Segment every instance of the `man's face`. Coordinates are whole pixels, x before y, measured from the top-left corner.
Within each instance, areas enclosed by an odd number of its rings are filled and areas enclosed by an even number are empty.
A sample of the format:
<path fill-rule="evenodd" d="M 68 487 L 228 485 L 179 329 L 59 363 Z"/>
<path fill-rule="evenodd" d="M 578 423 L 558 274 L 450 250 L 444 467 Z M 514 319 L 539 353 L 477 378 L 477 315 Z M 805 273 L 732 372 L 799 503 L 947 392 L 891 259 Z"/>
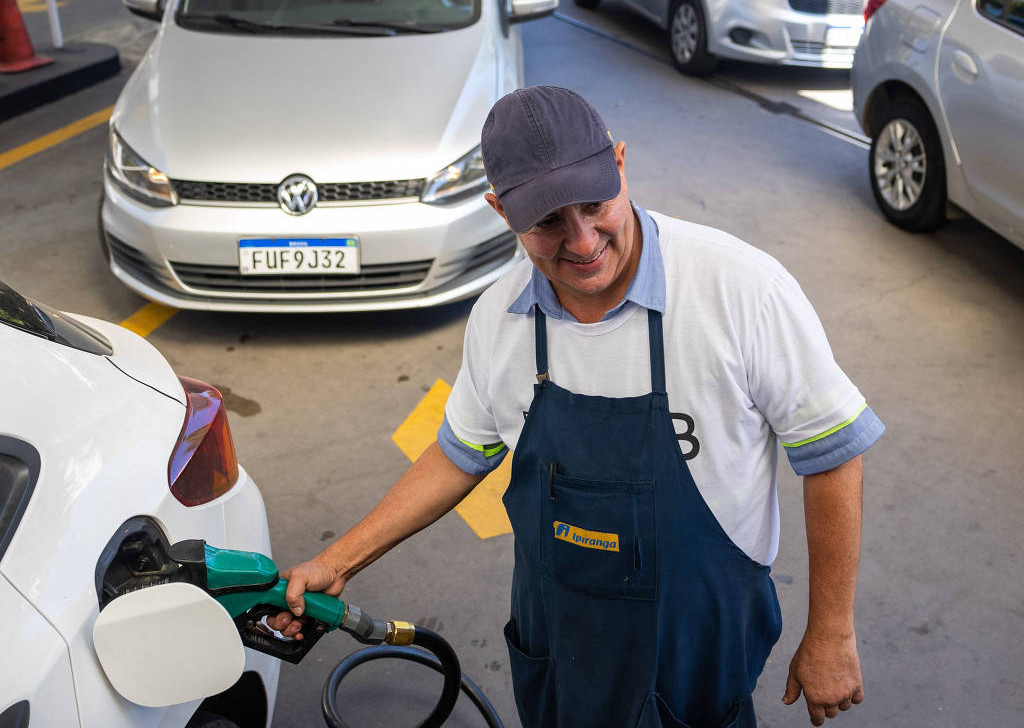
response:
<path fill-rule="evenodd" d="M 555 210 L 518 237 L 534 265 L 551 283 L 562 304 L 580 320 L 593 317 L 586 314 L 582 317 L 574 309 L 581 305 L 588 311 L 600 309 L 598 318 L 621 301 L 635 272 L 640 250 L 635 241 L 635 224 L 624 174 L 624 143 L 620 142 L 615 151 L 622 186 L 617 197 L 605 201 L 570 205 Z M 488 194 L 488 200 L 499 213 L 503 212 L 497 199 Z"/>

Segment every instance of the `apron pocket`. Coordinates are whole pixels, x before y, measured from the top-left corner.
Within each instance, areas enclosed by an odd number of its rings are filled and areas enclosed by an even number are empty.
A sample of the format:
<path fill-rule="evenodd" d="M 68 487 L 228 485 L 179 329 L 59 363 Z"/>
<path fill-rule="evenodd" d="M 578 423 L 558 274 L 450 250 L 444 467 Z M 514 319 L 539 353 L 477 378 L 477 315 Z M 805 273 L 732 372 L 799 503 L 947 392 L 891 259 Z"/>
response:
<path fill-rule="evenodd" d="M 638 722 L 636 728 L 756 728 L 756 719 L 753 708 L 752 697 L 748 696 L 740 701 L 731 709 L 722 723 L 714 726 L 692 726 L 678 719 L 658 693 L 651 693 L 646 700 Z"/>
<path fill-rule="evenodd" d="M 591 596 L 653 600 L 656 596 L 656 543 L 653 481 L 608 481 L 574 478 L 555 473 L 549 473 L 549 504 L 552 522 L 541 526 L 548 531 L 541 537 L 543 566 L 546 574 L 562 585 Z"/>
<path fill-rule="evenodd" d="M 530 656 L 519 647 L 517 628 L 514 620 L 510 620 L 504 627 L 504 634 L 509 652 L 515 702 L 523 728 L 556 728 L 556 709 L 553 661 L 548 657 L 538 657 Z"/>

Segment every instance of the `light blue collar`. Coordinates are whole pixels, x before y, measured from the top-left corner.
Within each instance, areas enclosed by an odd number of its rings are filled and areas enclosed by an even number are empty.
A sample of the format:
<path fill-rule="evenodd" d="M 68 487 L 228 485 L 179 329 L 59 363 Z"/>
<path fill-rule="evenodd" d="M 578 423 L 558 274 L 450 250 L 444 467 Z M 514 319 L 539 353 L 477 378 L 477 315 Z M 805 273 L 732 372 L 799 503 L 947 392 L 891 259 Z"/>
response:
<path fill-rule="evenodd" d="M 609 320 L 620 312 L 627 302 L 633 302 L 645 308 L 665 314 L 666 288 L 664 267 L 659 242 L 659 233 L 656 223 L 642 207 L 631 201 L 633 209 L 640 223 L 643 243 L 640 260 L 635 274 L 622 301 L 603 316 L 602 320 Z M 530 280 L 521 293 L 508 309 L 508 313 L 527 314 L 536 304 L 548 318 L 575 320 L 573 316 L 562 307 L 549 281 L 534 266 Z"/>

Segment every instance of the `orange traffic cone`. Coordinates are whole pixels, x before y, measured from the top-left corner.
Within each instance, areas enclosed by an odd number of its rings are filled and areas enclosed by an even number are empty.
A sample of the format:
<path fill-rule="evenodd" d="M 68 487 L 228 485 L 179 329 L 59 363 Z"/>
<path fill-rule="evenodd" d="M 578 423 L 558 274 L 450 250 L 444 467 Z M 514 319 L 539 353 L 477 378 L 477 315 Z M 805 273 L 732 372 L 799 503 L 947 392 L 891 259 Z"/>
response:
<path fill-rule="evenodd" d="M 35 54 L 16 0 L 0 0 L 0 73 L 15 73 L 51 63 L 53 59 Z"/>

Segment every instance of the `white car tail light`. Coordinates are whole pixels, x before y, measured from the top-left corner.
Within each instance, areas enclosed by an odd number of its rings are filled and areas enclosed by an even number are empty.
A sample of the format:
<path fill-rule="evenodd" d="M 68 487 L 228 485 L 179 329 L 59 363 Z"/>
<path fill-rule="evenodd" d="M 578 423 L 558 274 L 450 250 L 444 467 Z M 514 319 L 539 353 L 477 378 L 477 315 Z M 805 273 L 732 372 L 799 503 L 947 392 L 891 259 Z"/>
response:
<path fill-rule="evenodd" d="M 179 377 L 185 391 L 187 406 L 185 422 L 169 464 L 169 482 L 171 492 L 179 502 L 187 506 L 196 506 L 213 500 L 227 492 L 238 479 L 238 467 L 236 455 L 221 394 L 211 385 L 185 377 Z"/>

